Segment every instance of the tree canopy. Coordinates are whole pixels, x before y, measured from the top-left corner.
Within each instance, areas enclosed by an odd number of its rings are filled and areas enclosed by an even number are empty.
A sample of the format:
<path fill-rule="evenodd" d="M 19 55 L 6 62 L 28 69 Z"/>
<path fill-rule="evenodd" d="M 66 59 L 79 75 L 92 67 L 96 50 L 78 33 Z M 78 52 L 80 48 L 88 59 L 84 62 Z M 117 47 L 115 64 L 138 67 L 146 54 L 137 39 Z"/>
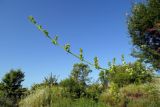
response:
<path fill-rule="evenodd" d="M 0 84 L 0 91 L 2 91 L 4 95 L 3 96 L 4 98 L 9 99 L 13 102 L 12 106 L 16 106 L 16 105 L 18 101 L 24 93 L 26 90 L 26 89 L 22 87 L 22 83 L 24 80 L 24 73 L 20 70 L 10 70 L 10 72 L 6 73 L 2 80 L 2 82 Z"/>
<path fill-rule="evenodd" d="M 91 71 L 88 65 L 81 63 L 76 63 L 78 64 L 74 64 L 73 69 L 71 73 L 71 78 L 73 78 L 76 82 L 81 84 L 86 85 L 86 83 L 89 79 L 88 76 Z"/>
<path fill-rule="evenodd" d="M 160 0 L 147 0 L 144 2 L 142 2 L 134 5 L 132 9 L 131 14 L 128 18 L 128 27 L 130 36 L 134 47 L 133 48 L 132 55 L 147 63 L 151 63 L 155 68 L 160 69 Z"/>

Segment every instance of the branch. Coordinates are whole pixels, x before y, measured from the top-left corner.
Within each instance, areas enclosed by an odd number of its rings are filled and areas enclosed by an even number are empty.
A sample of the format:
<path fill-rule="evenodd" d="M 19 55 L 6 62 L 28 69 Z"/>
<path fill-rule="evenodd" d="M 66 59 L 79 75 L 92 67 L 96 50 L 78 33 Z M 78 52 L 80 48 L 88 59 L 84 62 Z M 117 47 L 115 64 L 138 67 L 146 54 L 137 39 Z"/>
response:
<path fill-rule="evenodd" d="M 80 54 L 76 54 L 72 52 L 70 48 L 70 44 L 65 44 L 64 46 L 58 43 L 58 36 L 56 36 L 53 38 L 50 36 L 48 31 L 42 28 L 42 26 L 37 23 L 33 16 L 29 16 L 28 18 L 32 23 L 33 24 L 37 27 L 37 29 L 41 31 L 52 43 L 54 45 L 59 47 L 63 49 L 68 53 L 77 58 L 81 61 L 84 62 L 98 70 L 108 70 L 105 68 L 103 68 L 99 66 L 98 58 L 96 56 L 94 59 L 94 64 L 85 59 L 84 59 L 83 55 L 83 51 L 81 47 L 80 50 Z"/>

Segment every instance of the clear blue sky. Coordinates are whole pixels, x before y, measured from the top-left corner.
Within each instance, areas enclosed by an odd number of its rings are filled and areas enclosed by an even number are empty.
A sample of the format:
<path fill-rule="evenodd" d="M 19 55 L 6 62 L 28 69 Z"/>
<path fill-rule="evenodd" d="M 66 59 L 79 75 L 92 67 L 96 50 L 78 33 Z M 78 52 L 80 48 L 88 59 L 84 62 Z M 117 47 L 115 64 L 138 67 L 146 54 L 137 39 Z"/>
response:
<path fill-rule="evenodd" d="M 68 77 L 72 68 L 73 64 L 79 62 L 76 58 L 66 53 L 61 49 L 57 47 L 52 46 L 49 40 L 44 37 L 42 33 L 35 28 L 28 20 L 27 17 L 32 14 L 41 25 L 48 30 L 50 34 L 54 36 L 55 34 L 59 35 L 60 43 L 64 44 L 69 42 L 72 46 L 72 50 L 78 54 L 79 48 L 83 47 L 85 58 L 92 61 L 95 56 L 99 56 L 100 63 L 103 67 L 107 66 L 108 61 L 111 61 L 115 56 L 117 59 L 117 63 L 119 63 L 122 54 L 124 54 L 126 58 L 127 62 L 136 60 L 130 56 L 131 48 L 130 40 L 127 29 L 126 18 L 125 13 L 130 11 L 131 5 L 130 0 L 0 0 L 0 79 L 7 72 L 11 69 L 22 69 L 25 73 L 25 77 L 24 86 L 30 86 L 34 83 L 42 82 L 43 78 L 51 73 L 59 76 L 59 80 Z M 98 71 L 92 68 L 93 72 L 91 76 L 95 79 L 98 77 Z"/>

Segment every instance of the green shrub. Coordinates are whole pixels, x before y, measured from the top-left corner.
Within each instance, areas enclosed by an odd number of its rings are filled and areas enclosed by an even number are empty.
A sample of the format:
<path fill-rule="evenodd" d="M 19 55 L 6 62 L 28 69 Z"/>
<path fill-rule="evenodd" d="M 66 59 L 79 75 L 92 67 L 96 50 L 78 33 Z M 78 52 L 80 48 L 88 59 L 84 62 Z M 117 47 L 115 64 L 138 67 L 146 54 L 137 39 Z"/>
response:
<path fill-rule="evenodd" d="M 124 87 L 119 88 L 116 84 L 111 83 L 110 86 L 110 88 L 101 94 L 99 100 L 102 102 L 111 106 L 120 107 L 160 107 L 160 79 L 156 79 L 158 78 L 152 80 L 155 80 L 149 83 L 141 84 L 131 84 Z"/>
<path fill-rule="evenodd" d="M 63 88 L 63 92 L 64 90 L 63 95 L 64 97 L 77 98 L 79 98 L 85 94 L 84 91 L 84 87 L 83 87 L 79 84 L 72 78 L 69 78 L 65 79 L 60 82 L 60 86 L 64 87 Z"/>
<path fill-rule="evenodd" d="M 52 75 L 52 72 L 48 77 L 44 77 L 44 79 L 42 83 L 37 84 L 33 84 L 31 87 L 31 91 L 33 91 L 39 88 L 41 88 L 49 86 L 57 86 L 58 85 L 58 81 L 57 83 L 58 79 L 56 75 Z"/>
<path fill-rule="evenodd" d="M 58 87 L 40 87 L 42 88 L 38 88 L 25 98 L 21 100 L 19 104 L 20 106 L 21 107 L 44 107 L 42 106 L 48 107 L 53 103 L 55 102 L 57 98 L 61 97 L 61 94 L 62 88 Z"/>
<path fill-rule="evenodd" d="M 60 86 L 62 86 L 63 87 L 65 92 L 64 91 L 64 96 L 74 98 L 78 98 L 86 96 L 86 88 L 88 87 L 87 83 L 89 82 L 90 78 L 88 76 L 91 71 L 88 65 L 81 63 L 76 63 L 75 65 L 74 63 L 73 69 L 70 76 L 68 76 L 70 77 L 63 80 L 60 82 Z"/>
<path fill-rule="evenodd" d="M 16 106 L 12 104 L 14 104 L 12 100 L 8 98 L 2 97 L 0 97 L 0 103 L 1 107 L 16 107 Z"/>
<path fill-rule="evenodd" d="M 99 97 L 103 90 L 103 88 L 100 84 L 96 83 L 93 84 L 87 87 L 85 93 L 86 91 L 86 97 L 95 101 L 98 101 L 99 99 Z"/>
<path fill-rule="evenodd" d="M 127 63 L 129 64 L 123 63 L 122 65 L 118 65 L 112 64 L 107 72 L 108 72 L 108 79 L 109 81 L 114 83 L 118 85 L 118 87 L 121 87 L 126 86 L 126 85 L 135 83 L 138 84 L 144 83 L 151 82 L 152 78 L 152 73 L 153 71 L 145 66 L 144 64 L 138 61 L 137 61 L 133 63 Z"/>
<path fill-rule="evenodd" d="M 119 86 L 118 88 L 117 84 L 111 83 L 110 86 L 111 87 L 100 95 L 100 99 L 99 100 L 106 103 L 107 104 L 111 105 L 112 106 L 116 106 L 120 101 Z"/>
<path fill-rule="evenodd" d="M 13 101 L 10 99 L 6 97 L 5 98 L 5 93 L 2 91 L 0 91 L 0 106 L 3 107 L 13 107 Z"/>
<path fill-rule="evenodd" d="M 136 99 L 131 101 L 130 101 L 127 106 L 128 107 L 160 107 L 160 101 L 156 101 L 158 102 L 148 99 Z"/>
<path fill-rule="evenodd" d="M 153 83 L 146 83 L 148 84 L 143 84 L 139 85 L 133 84 L 127 86 L 120 89 L 120 94 L 122 98 L 121 102 L 122 104 L 126 103 L 127 107 L 159 107 L 160 105 L 160 91 L 159 84 Z"/>
<path fill-rule="evenodd" d="M 63 92 L 63 89 L 60 87 L 49 87 L 51 88 L 47 87 L 46 88 L 42 87 L 44 88 L 39 89 L 41 88 L 34 90 L 36 91 L 32 93 L 25 98 L 20 101 L 19 106 L 22 107 L 110 107 L 105 104 L 101 102 L 98 103 L 91 99 L 85 98 L 74 99 L 74 100 L 69 97 L 64 97 L 62 96 Z"/>

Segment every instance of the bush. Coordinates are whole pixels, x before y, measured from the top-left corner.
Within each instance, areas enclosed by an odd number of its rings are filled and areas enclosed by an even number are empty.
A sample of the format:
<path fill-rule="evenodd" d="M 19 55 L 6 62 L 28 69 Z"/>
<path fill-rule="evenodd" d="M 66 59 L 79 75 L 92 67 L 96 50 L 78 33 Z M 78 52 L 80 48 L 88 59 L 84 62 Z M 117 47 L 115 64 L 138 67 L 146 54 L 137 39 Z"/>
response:
<path fill-rule="evenodd" d="M 160 107 L 160 101 L 156 102 L 152 100 L 148 99 L 138 99 L 140 100 L 135 99 L 135 100 L 130 101 L 127 106 L 128 107 Z"/>
<path fill-rule="evenodd" d="M 159 107 L 160 105 L 160 91 L 159 84 L 152 83 L 148 83 L 146 84 L 136 85 L 134 84 L 124 87 L 120 89 L 120 95 L 121 95 L 123 100 L 121 100 L 122 105 L 123 104 L 126 103 L 127 107 L 136 107 L 134 106 L 139 107 Z"/>
<path fill-rule="evenodd" d="M 35 92 L 29 95 L 25 98 L 20 101 L 19 106 L 22 107 L 110 107 L 105 104 L 103 103 L 98 103 L 93 100 L 85 98 L 74 99 L 74 100 L 68 97 L 64 97 L 62 96 L 63 92 L 63 89 L 60 87 L 49 87 L 51 88 L 47 87 L 46 88 L 42 87 L 44 88 L 39 89 L 41 88 L 35 90 Z"/>
<path fill-rule="evenodd" d="M 81 98 L 79 97 L 84 96 L 85 92 L 84 86 L 83 88 L 80 83 L 79 85 L 75 80 L 71 78 L 66 78 L 68 79 L 65 79 L 60 82 L 60 86 L 62 86 L 64 91 L 63 95 L 64 97 L 77 98 Z"/>
<path fill-rule="evenodd" d="M 61 97 L 61 94 L 62 88 L 58 87 L 40 87 L 42 88 L 38 88 L 25 98 L 20 101 L 19 106 L 22 107 L 45 107 L 43 106 L 47 107 L 51 107 L 49 106 L 56 101 L 57 101 L 57 98 Z"/>
<path fill-rule="evenodd" d="M 111 83 L 110 88 L 104 92 L 100 95 L 100 99 L 99 100 L 107 104 L 112 106 L 116 106 L 120 101 L 120 98 L 119 89 L 117 85 L 118 84 Z"/>
<path fill-rule="evenodd" d="M 118 85 L 118 87 L 121 87 L 126 86 L 126 85 L 135 83 L 138 84 L 144 83 L 151 82 L 152 78 L 152 73 L 153 71 L 145 66 L 144 64 L 138 61 L 137 61 L 133 63 L 131 63 L 125 64 L 125 63 L 121 65 L 111 65 L 108 71 L 108 77 L 109 81 L 114 83 Z"/>
<path fill-rule="evenodd" d="M 5 98 L 5 93 L 2 91 L 0 91 L 0 103 L 1 107 L 13 107 L 13 101 L 10 99 L 6 97 Z"/>
<path fill-rule="evenodd" d="M 159 107 L 160 105 L 160 79 L 155 78 L 157 79 L 156 80 L 149 83 L 139 84 L 131 84 L 124 87 L 118 88 L 116 85 L 116 84 L 111 83 L 110 88 L 104 92 L 100 95 L 100 99 L 99 100 L 111 106 L 122 107 Z"/>
<path fill-rule="evenodd" d="M 86 97 L 95 101 L 98 101 L 99 99 L 99 97 L 103 90 L 103 87 L 99 84 L 95 83 L 91 85 L 86 88 Z"/>

